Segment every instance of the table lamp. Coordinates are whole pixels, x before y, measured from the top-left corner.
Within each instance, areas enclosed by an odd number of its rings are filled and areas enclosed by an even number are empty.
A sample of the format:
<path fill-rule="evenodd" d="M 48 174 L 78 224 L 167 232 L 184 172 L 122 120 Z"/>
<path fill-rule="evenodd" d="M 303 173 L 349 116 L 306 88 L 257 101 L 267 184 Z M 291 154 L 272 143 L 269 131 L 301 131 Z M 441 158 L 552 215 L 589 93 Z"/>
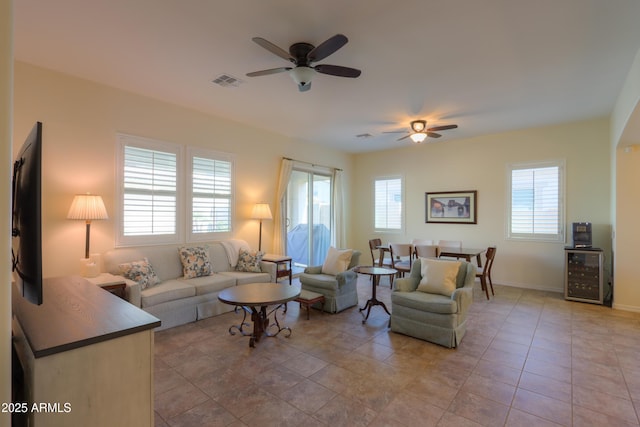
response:
<path fill-rule="evenodd" d="M 66 219 L 83 220 L 87 221 L 86 222 L 85 258 L 83 261 L 86 269 L 85 274 L 88 277 L 95 277 L 98 267 L 94 262 L 91 266 L 89 262 L 90 254 L 90 228 L 92 220 L 101 220 L 108 219 L 108 215 L 103 201 L 101 196 L 88 194 L 75 195 Z"/>
<path fill-rule="evenodd" d="M 259 219 L 260 223 L 259 236 L 259 246 L 258 250 L 261 251 L 261 245 L 262 223 L 263 219 L 267 219 L 271 220 L 272 216 L 269 204 L 263 202 L 259 203 L 256 203 L 253 208 L 252 217 L 254 219 Z"/>

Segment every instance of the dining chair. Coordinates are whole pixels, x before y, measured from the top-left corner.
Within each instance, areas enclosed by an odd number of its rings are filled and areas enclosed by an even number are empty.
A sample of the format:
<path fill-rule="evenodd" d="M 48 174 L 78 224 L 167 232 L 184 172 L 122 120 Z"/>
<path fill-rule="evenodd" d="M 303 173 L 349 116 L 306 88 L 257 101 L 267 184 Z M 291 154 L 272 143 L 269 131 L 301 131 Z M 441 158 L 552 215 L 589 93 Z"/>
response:
<path fill-rule="evenodd" d="M 476 277 L 480 278 L 481 286 L 482 290 L 484 290 L 487 298 L 489 301 L 490 297 L 489 296 L 487 282 L 491 288 L 492 295 L 495 295 L 491 277 L 491 271 L 495 257 L 496 251 L 496 247 L 488 247 L 486 254 L 486 261 L 483 267 L 477 267 Z"/>
<path fill-rule="evenodd" d="M 462 241 L 456 240 L 439 240 L 438 243 L 438 247 L 441 248 L 449 248 L 462 249 Z M 436 256 L 440 257 L 440 249 L 438 251 L 438 255 Z"/>
<path fill-rule="evenodd" d="M 372 261 L 372 266 L 376 266 L 391 267 L 392 265 L 391 260 L 392 259 L 388 258 L 385 263 L 385 255 L 388 251 L 381 248 L 382 242 L 380 238 L 369 239 L 369 245 Z M 378 253 L 378 256 L 376 257 L 375 253 Z"/>
<path fill-rule="evenodd" d="M 438 250 L 438 246 L 434 245 L 419 244 L 414 246 L 414 251 L 416 258 L 420 257 L 421 258 L 437 258 Z"/>
<path fill-rule="evenodd" d="M 412 261 L 413 246 L 411 244 L 407 244 L 391 243 L 390 248 L 392 267 L 398 271 L 398 277 L 403 277 L 405 273 L 411 271 Z"/>
<path fill-rule="evenodd" d="M 415 248 L 419 245 L 424 245 L 422 246 L 431 245 L 435 245 L 434 241 L 433 240 L 425 239 L 420 239 L 414 238 L 411 243 L 413 245 L 414 249 L 414 253 L 413 254 L 415 259 L 418 256 L 415 250 Z"/>

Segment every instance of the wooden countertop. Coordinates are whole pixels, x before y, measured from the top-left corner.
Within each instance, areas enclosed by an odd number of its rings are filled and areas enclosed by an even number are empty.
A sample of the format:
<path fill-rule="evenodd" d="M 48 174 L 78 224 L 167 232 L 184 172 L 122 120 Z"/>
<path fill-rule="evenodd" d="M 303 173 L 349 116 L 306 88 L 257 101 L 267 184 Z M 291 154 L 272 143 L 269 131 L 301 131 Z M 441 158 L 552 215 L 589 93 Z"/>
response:
<path fill-rule="evenodd" d="M 97 286 L 78 276 L 45 279 L 43 286 L 43 304 L 39 306 L 30 303 L 22 298 L 14 285 L 12 295 L 12 313 L 18 321 L 36 358 L 42 357 L 155 328 L 161 324 L 160 320 Z"/>

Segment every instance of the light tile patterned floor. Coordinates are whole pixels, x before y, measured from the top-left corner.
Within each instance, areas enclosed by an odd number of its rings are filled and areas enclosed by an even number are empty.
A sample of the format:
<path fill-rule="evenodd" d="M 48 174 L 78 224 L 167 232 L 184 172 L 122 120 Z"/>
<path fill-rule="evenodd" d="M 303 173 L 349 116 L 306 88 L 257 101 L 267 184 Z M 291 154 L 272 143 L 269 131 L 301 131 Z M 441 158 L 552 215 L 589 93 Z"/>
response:
<path fill-rule="evenodd" d="M 155 333 L 155 398 L 156 426 L 417 426 L 639 426 L 640 411 L 640 315 L 590 304 L 564 301 L 561 294 L 496 286 L 496 297 L 487 302 L 477 283 L 467 333 L 458 349 L 452 350 L 388 331 L 388 317 L 381 307 L 374 307 L 366 326 L 356 307 L 332 316 L 313 310 L 309 321 L 296 303 L 289 303 L 289 311 L 278 318 L 293 329 L 292 337 L 263 338 L 252 350 L 248 345 L 248 337 L 230 336 L 228 327 L 239 322 L 242 316 L 232 313 Z M 360 276 L 357 286 L 362 307 L 372 289 L 368 277 Z M 378 297 L 389 305 L 389 286 L 379 286 Z"/>

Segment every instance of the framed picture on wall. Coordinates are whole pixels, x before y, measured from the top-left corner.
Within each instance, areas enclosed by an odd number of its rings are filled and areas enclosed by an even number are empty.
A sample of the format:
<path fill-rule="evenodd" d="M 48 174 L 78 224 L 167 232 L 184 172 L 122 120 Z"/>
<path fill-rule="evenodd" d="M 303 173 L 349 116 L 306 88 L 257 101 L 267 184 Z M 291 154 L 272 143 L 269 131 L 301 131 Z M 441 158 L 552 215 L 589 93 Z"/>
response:
<path fill-rule="evenodd" d="M 456 192 L 437 192 L 425 193 L 425 199 L 426 223 L 446 223 L 477 224 L 477 191 L 458 191 Z"/>

